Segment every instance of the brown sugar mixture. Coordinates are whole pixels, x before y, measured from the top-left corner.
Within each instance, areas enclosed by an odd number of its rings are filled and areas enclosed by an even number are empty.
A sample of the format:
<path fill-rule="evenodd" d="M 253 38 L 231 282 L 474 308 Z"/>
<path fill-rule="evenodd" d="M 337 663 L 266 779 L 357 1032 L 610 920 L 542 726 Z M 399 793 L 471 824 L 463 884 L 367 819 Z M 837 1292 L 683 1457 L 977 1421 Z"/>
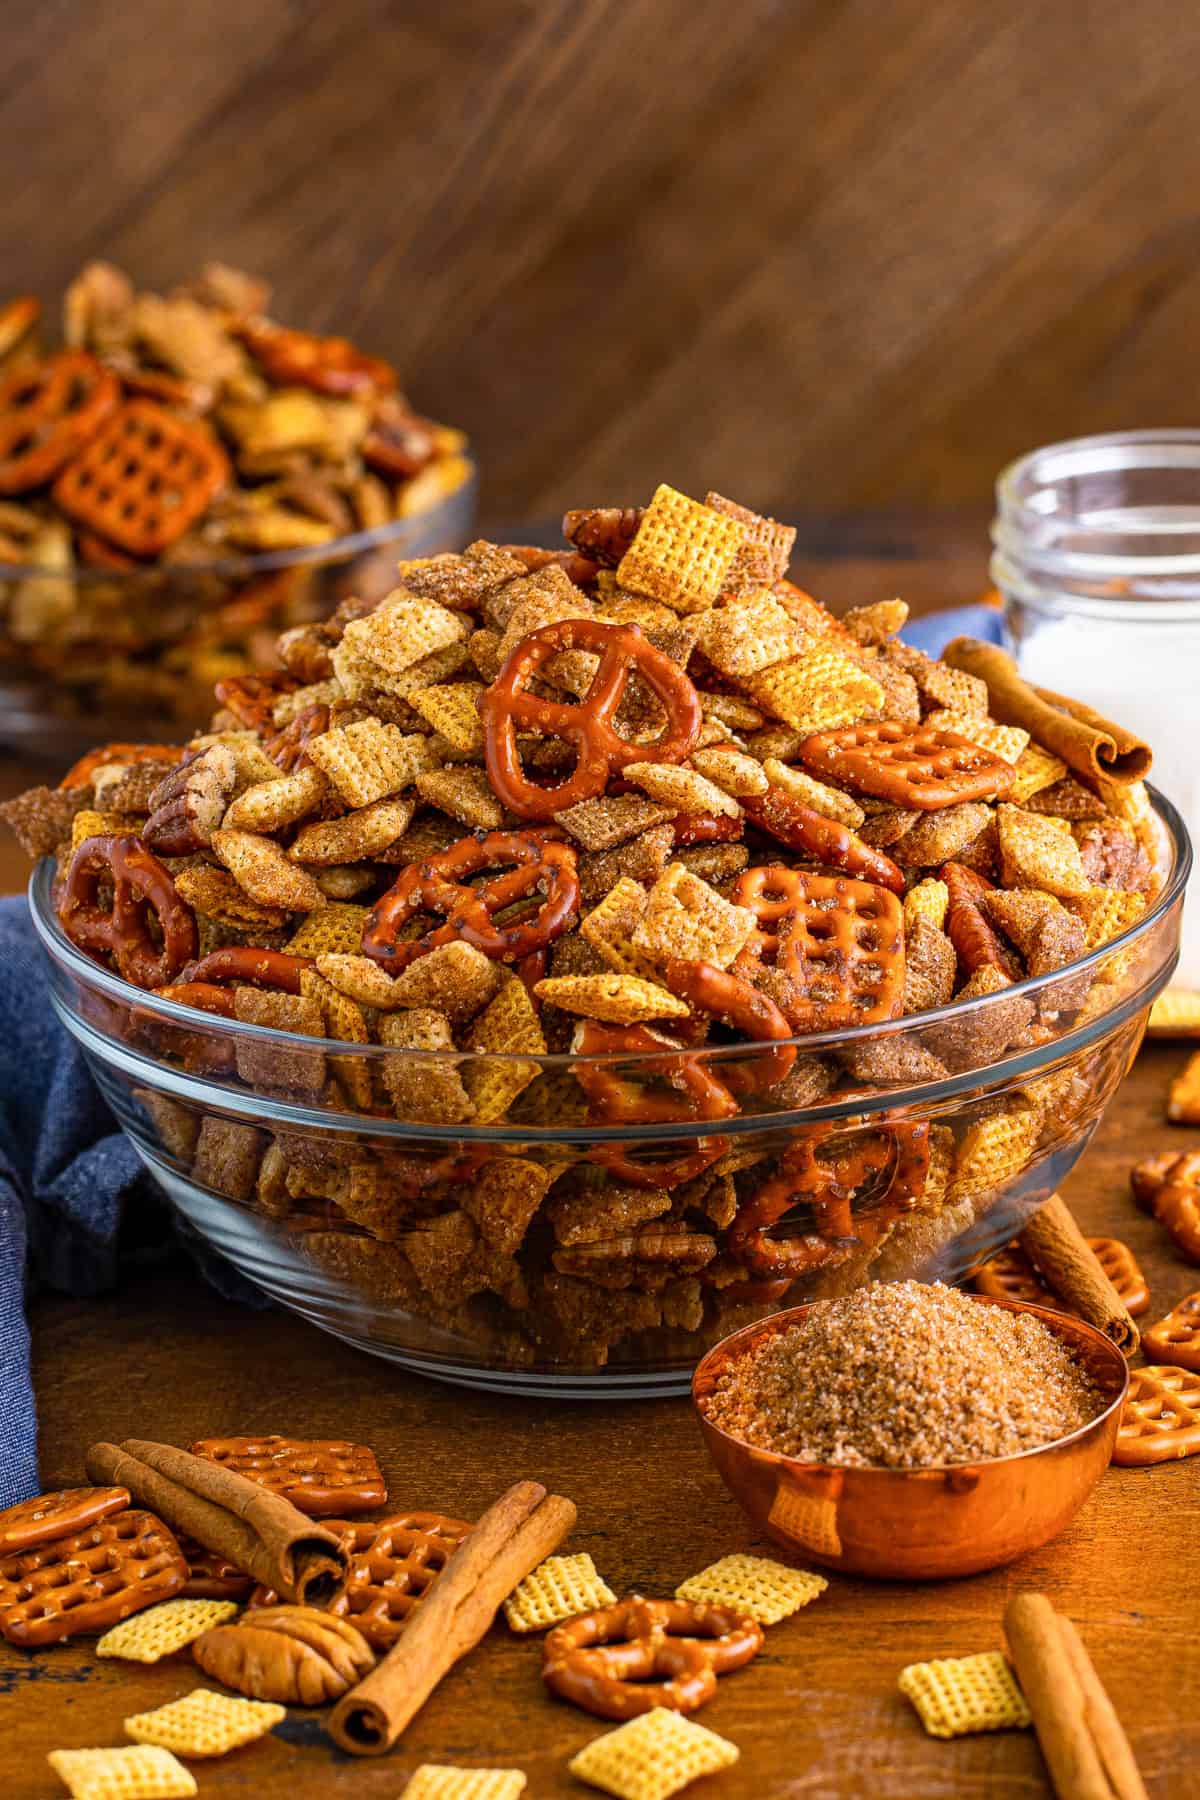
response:
<path fill-rule="evenodd" d="M 910 1468 L 1002 1457 L 1035 1448 L 1079 1429 L 1100 1411 L 1104 1396 L 1068 1348 L 1037 1319 L 980 1303 L 949 1287 L 911 1282 L 869 1285 L 844 1297 L 817 1303 L 794 1328 L 771 1337 L 733 1364 L 703 1408 L 715 1425 L 747 1443 L 806 1461 L 858 1467 Z"/>

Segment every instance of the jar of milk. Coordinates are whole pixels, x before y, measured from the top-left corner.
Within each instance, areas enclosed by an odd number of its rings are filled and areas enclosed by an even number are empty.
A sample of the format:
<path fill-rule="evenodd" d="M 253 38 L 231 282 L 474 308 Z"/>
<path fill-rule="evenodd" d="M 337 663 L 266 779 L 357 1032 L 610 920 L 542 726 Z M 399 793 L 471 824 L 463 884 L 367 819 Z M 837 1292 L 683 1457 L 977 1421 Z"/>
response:
<path fill-rule="evenodd" d="M 1154 749 L 1153 783 L 1178 807 L 1194 840 L 1200 841 L 1200 429 L 1127 432 L 1077 439 L 1037 450 L 1006 468 L 998 480 L 991 573 L 1004 598 L 1007 633 L 1022 674 L 1030 683 L 1071 694 L 1140 734 Z M 1200 876 L 1192 877 L 1174 986 L 1200 991 Z"/>

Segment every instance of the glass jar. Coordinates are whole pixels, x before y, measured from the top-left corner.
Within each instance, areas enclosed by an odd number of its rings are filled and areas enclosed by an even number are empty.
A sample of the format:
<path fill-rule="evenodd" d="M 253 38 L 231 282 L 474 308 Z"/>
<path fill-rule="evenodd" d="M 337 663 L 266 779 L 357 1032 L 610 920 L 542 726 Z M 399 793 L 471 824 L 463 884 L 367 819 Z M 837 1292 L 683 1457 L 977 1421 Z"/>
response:
<path fill-rule="evenodd" d="M 991 572 L 1004 600 L 1007 635 L 1023 676 L 1033 684 L 1072 694 L 1139 733 L 1153 747 L 1155 784 L 1173 801 L 1195 836 L 1200 824 L 1200 430 L 1140 430 L 1082 438 L 1038 449 L 1007 467 L 998 478 Z M 1200 894 L 1193 879 L 1191 912 L 1185 910 L 1180 955 L 1174 986 L 1200 992 Z"/>

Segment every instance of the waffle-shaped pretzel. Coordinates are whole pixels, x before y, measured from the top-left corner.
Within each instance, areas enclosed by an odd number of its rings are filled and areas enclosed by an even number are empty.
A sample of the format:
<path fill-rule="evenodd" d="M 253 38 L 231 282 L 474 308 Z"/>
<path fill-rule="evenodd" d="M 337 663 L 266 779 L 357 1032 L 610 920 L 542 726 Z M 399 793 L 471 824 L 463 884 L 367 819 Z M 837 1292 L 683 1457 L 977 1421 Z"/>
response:
<path fill-rule="evenodd" d="M 738 971 L 750 977 L 764 961 L 783 977 L 788 994 L 780 1003 L 793 1029 L 801 1032 L 833 1030 L 890 1019 L 902 1013 L 905 978 L 903 915 L 898 898 L 885 887 L 844 877 L 832 877 L 778 864 L 750 867 L 736 879 L 733 901 L 753 912 L 758 923 L 737 961 Z"/>
<path fill-rule="evenodd" d="M 359 1514 L 386 1505 L 387 1491 L 375 1454 L 366 1446 L 339 1440 L 295 1440 L 277 1435 L 200 1440 L 191 1446 L 191 1453 L 212 1460 L 285 1497 L 301 1512 L 318 1519 L 333 1514 Z"/>
<path fill-rule="evenodd" d="M 1145 1466 L 1200 1453 L 1200 1375 L 1178 1366 L 1157 1364 L 1130 1371 L 1129 1389 L 1113 1453 L 1113 1462 L 1123 1466 Z"/>
<path fill-rule="evenodd" d="M 179 1592 L 181 1598 L 203 1598 L 242 1601 L 248 1597 L 255 1585 L 253 1577 L 246 1574 L 218 1553 L 210 1551 L 185 1534 L 178 1533 L 178 1542 L 188 1567 L 188 1579 Z"/>
<path fill-rule="evenodd" d="M 763 1645 L 763 1630 L 755 1621 L 729 1608 L 679 1601 L 650 1600 L 637 1596 L 573 1618 L 549 1632 L 543 1647 L 543 1680 L 552 1692 L 587 1711 L 604 1718 L 627 1719 L 660 1707 L 685 1714 L 696 1710 L 715 1694 L 718 1676 L 748 1664 Z"/>
<path fill-rule="evenodd" d="M 171 982 L 197 951 L 197 929 L 193 912 L 177 894 L 170 873 L 139 839 L 112 835 L 84 839 L 73 856 L 58 901 L 58 916 L 65 934 L 88 955 L 110 957 L 120 975 L 141 988 L 159 988 Z M 102 885 L 111 888 L 111 904 L 106 908 L 99 900 Z M 150 931 L 151 918 L 156 922 L 157 938 Z"/>
<path fill-rule="evenodd" d="M 498 799 L 521 818 L 542 819 L 604 793 L 610 774 L 635 762 L 680 763 L 694 747 L 704 722 L 696 690 L 681 667 L 648 642 L 637 625 L 615 625 L 574 617 L 538 628 L 517 645 L 479 701 L 489 779 Z M 574 649 L 599 655 L 600 664 L 583 700 L 571 704 L 537 697 L 527 691 L 527 685 L 554 656 Z M 518 730 L 563 738 L 577 748 L 577 767 L 566 780 L 550 788 L 529 781 L 522 769 L 517 739 Z M 649 743 L 629 741 L 619 735 L 612 722 L 634 671 L 654 694 L 667 714 L 663 735 Z"/>
<path fill-rule="evenodd" d="M 1171 1360 L 1173 1365 L 1200 1373 L 1200 1292 L 1194 1292 L 1183 1299 L 1142 1335 L 1142 1347 L 1145 1355 Z"/>
<path fill-rule="evenodd" d="M 913 727 L 894 721 L 883 721 L 822 732 L 805 739 L 796 751 L 800 761 L 819 776 L 903 808 L 935 810 L 967 801 L 995 798 L 1007 791 L 1015 777 L 1015 768 L 991 752 L 953 732 L 928 725 Z"/>
<path fill-rule="evenodd" d="M 911 1208 L 923 1190 L 929 1169 L 929 1125 L 900 1123 L 857 1133 L 840 1148 L 819 1156 L 835 1130 L 830 1123 L 807 1128 L 786 1151 L 777 1170 L 739 1210 L 728 1232 L 728 1250 L 757 1279 L 794 1279 L 814 1269 L 840 1263 L 854 1251 L 876 1244 L 898 1214 Z M 800 1204 L 811 1209 L 811 1229 L 773 1238 L 769 1233 Z"/>
<path fill-rule="evenodd" d="M 0 1557 L 0 1630 L 9 1641 L 27 1648 L 47 1645 L 81 1633 L 97 1633 L 179 1591 L 188 1578 L 188 1566 L 173 1535 L 157 1516 L 141 1510 L 127 1509 L 97 1521 L 84 1530 L 33 1548 Z"/>
<path fill-rule="evenodd" d="M 79 450 L 115 409 L 121 395 L 117 378 L 84 350 L 65 350 L 30 368 L 18 370 L 0 385 L 0 494 L 18 494 L 43 485 Z"/>
<path fill-rule="evenodd" d="M 700 1059 L 682 1050 L 665 1049 L 662 1036 L 642 1025 L 612 1026 L 585 1019 L 574 1042 L 578 1057 L 572 1071 L 588 1099 L 590 1124 L 689 1123 L 733 1117 L 739 1104 L 721 1078 Z M 725 1137 L 697 1139 L 688 1149 L 662 1160 L 641 1159 L 625 1144 L 599 1144 L 592 1149 L 590 1158 L 630 1185 L 670 1189 L 696 1177 L 723 1155 L 730 1145 Z M 638 1077 L 587 1061 L 588 1057 L 627 1055 L 638 1057 Z M 662 1052 L 652 1062 L 645 1059 L 644 1052 Z"/>
<path fill-rule="evenodd" d="M 215 685 L 215 696 L 220 706 L 231 712 L 241 725 L 250 730 L 264 734 L 272 725 L 274 708 L 278 701 L 296 690 L 301 685 L 296 677 L 281 670 L 262 673 L 253 672 L 220 680 Z"/>
<path fill-rule="evenodd" d="M 704 962 L 670 957 L 663 968 L 668 989 L 695 1009 L 712 1016 L 754 1042 L 786 1040 L 791 1036 L 791 1028 L 780 1007 L 738 975 Z M 739 1061 L 721 1059 L 716 1068 L 720 1081 L 734 1094 L 749 1094 L 775 1085 L 787 1076 L 796 1058 L 795 1045 L 777 1043 L 777 1048 L 764 1050 Z"/>
<path fill-rule="evenodd" d="M 302 974 L 314 966 L 314 958 L 249 945 L 239 946 L 224 946 L 210 953 L 186 971 L 186 982 L 213 986 L 252 985 L 300 995 Z"/>
<path fill-rule="evenodd" d="M 262 320 L 243 320 L 231 327 L 264 368 L 272 382 L 301 385 L 329 395 L 350 395 L 367 391 L 386 392 L 396 387 L 396 371 L 387 362 L 361 351 L 350 340 L 277 326 Z"/>
<path fill-rule="evenodd" d="M 118 1487 L 88 1487 L 53 1491 L 30 1498 L 0 1512 L 0 1555 L 24 1550 L 76 1533 L 103 1518 L 128 1507 L 131 1497 L 126 1489 Z"/>
<path fill-rule="evenodd" d="M 1014 1241 L 977 1268 L 972 1278 L 976 1291 L 990 1297 L 1049 1307 L 1076 1316 L 1079 1310 L 1047 1285 L 1022 1247 Z M 1144 1312 L 1149 1304 L 1149 1291 L 1141 1270 L 1129 1248 L 1117 1239 L 1094 1237 L 1087 1240 L 1127 1311 L 1132 1315 Z"/>
<path fill-rule="evenodd" d="M 123 403 L 60 474 L 53 488 L 54 500 L 71 519 L 135 556 L 154 557 L 180 538 L 226 484 L 231 470 L 224 450 L 205 428 L 188 422 L 148 400 L 134 399 Z"/>
<path fill-rule="evenodd" d="M 400 1635 L 408 1620 L 471 1527 L 466 1522 L 432 1513 L 416 1512 L 373 1521 L 325 1520 L 326 1527 L 338 1536 L 350 1556 L 346 1583 L 325 1610 L 349 1620 L 376 1650 L 387 1651 Z M 257 1587 L 249 1602 L 251 1608 L 279 1605 L 279 1598 L 273 1591 Z"/>
<path fill-rule="evenodd" d="M 902 894 L 907 883 L 900 868 L 882 851 L 864 841 L 848 827 L 813 810 L 778 786 L 770 785 L 764 795 L 742 797 L 740 803 L 748 820 L 778 841 L 824 865 L 839 868 L 852 876 Z"/>
<path fill-rule="evenodd" d="M 536 832 L 492 832 L 481 838 L 466 838 L 420 863 L 409 864 L 372 910 L 362 935 L 362 952 L 387 969 L 399 970 L 440 945 L 463 940 L 494 959 L 515 962 L 553 941 L 565 931 L 578 907 L 579 891 L 575 852 L 572 846 Z M 410 941 L 398 935 L 410 920 L 423 913 L 444 913 L 447 922 Z M 493 876 L 477 887 L 468 883 L 483 870 L 507 864 L 515 865 L 506 874 Z M 493 917 L 521 903 L 521 911 L 498 926 Z"/>

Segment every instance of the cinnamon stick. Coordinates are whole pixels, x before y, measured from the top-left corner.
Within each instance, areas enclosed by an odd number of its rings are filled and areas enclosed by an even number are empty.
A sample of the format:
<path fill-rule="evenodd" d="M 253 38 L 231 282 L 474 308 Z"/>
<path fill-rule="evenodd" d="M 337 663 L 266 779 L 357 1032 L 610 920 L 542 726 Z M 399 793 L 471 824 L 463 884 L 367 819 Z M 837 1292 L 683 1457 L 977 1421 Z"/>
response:
<path fill-rule="evenodd" d="M 380 1755 L 390 1749 L 451 1667 L 481 1641 L 503 1600 L 529 1572 L 554 1551 L 573 1527 L 577 1515 L 574 1503 L 533 1482 L 517 1482 L 493 1504 L 459 1545 L 389 1653 L 365 1679 L 339 1702 L 329 1721 L 329 1733 L 344 1750 L 356 1755 Z"/>
<path fill-rule="evenodd" d="M 1040 1746 L 1058 1800 L 1116 1800 L 1116 1792 L 1110 1782 L 1088 1722 L 1086 1697 L 1060 1626 L 1061 1622 L 1045 1595 L 1025 1591 L 1014 1595 L 1007 1606 L 1004 1623 L 1011 1656 L 1037 1731 Z"/>
<path fill-rule="evenodd" d="M 1131 732 L 1078 701 L 1030 684 L 1020 676 L 1015 661 L 998 646 L 965 636 L 954 639 L 941 653 L 945 663 L 981 678 L 988 687 L 990 711 L 999 722 L 1024 728 L 1042 746 L 1058 755 L 1071 770 L 1089 780 L 1104 778 L 1124 786 L 1144 778 L 1152 764 L 1150 746 Z"/>
<path fill-rule="evenodd" d="M 347 1553 L 334 1534 L 298 1511 L 289 1501 L 224 1466 L 170 1446 L 130 1439 L 119 1446 L 102 1442 L 91 1446 L 85 1460 L 91 1480 L 123 1486 L 141 1504 L 292 1602 L 317 1606 L 331 1598 L 346 1578 Z"/>
<path fill-rule="evenodd" d="M 1058 1614 L 1058 1625 L 1068 1657 L 1083 1694 L 1086 1721 L 1117 1800 L 1148 1800 L 1147 1791 L 1136 1764 L 1130 1744 L 1073 1621 Z"/>
<path fill-rule="evenodd" d="M 1018 1239 L 1044 1280 L 1060 1296 L 1071 1303 L 1084 1319 L 1098 1328 L 1128 1357 L 1138 1349 L 1140 1338 L 1138 1328 L 1064 1201 L 1056 1193 L 1031 1217 Z"/>

